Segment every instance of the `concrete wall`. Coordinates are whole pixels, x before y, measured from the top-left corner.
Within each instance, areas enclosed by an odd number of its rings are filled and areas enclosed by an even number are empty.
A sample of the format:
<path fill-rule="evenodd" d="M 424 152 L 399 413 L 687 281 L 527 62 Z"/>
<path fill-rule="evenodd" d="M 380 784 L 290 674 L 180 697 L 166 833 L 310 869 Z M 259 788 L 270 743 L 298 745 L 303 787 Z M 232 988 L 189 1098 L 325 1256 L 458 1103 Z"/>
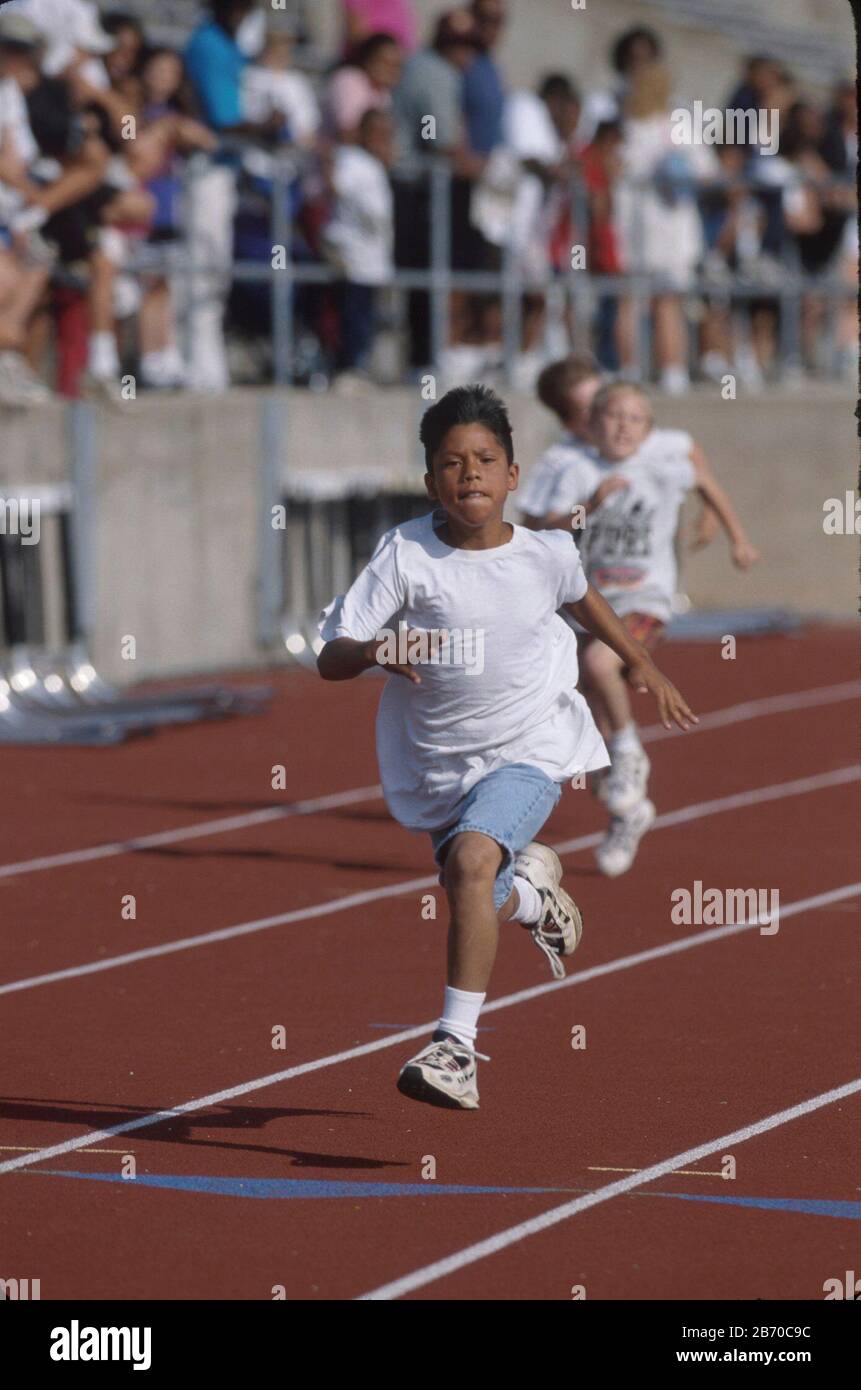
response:
<path fill-rule="evenodd" d="M 94 652 L 99 666 L 115 680 L 132 679 L 153 673 L 251 662 L 256 658 L 258 555 L 259 400 L 252 392 L 235 392 L 219 402 L 188 396 L 135 402 L 127 416 L 120 409 L 101 414 L 97 471 Z M 136 660 L 126 662 L 121 655 L 122 639 L 129 634 L 136 638 Z"/>
<path fill-rule="evenodd" d="M 260 419 L 265 393 L 244 389 L 219 399 L 152 397 L 99 413 L 96 423 L 97 457 L 92 515 L 93 647 L 98 666 L 116 680 L 250 663 L 263 657 L 258 643 L 260 472 Z M 852 401 L 845 392 L 825 387 L 792 394 L 722 401 L 716 392 L 701 391 L 685 401 L 657 402 L 658 423 L 692 430 L 728 486 L 764 555 L 761 565 L 745 577 L 731 570 L 723 540 L 686 563 L 684 581 L 696 606 L 707 608 L 776 606 L 848 620 L 858 612 L 858 537 L 823 534 L 823 501 L 842 495 L 857 482 L 858 452 Z M 355 402 L 294 391 L 282 393 L 286 426 L 278 441 L 279 467 L 284 480 L 324 483 L 347 473 L 373 489 L 383 477 L 398 487 L 421 487 L 422 468 L 415 435 L 422 404 L 414 391 L 395 388 Z M 0 460 L 0 490 L 62 481 L 69 456 L 63 407 L 8 418 Z M 525 473 L 554 434 L 553 421 L 533 399 L 510 398 L 519 458 Z M 122 638 L 136 637 L 136 661 L 122 660 Z"/>

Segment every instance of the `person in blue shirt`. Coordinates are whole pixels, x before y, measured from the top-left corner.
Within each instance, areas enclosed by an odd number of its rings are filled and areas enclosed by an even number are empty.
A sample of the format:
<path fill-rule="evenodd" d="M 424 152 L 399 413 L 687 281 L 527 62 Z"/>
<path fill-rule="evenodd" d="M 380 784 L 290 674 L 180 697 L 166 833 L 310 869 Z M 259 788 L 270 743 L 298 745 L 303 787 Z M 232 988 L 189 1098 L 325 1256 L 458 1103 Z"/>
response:
<path fill-rule="evenodd" d="M 463 87 L 464 116 L 469 147 L 475 155 L 486 156 L 503 143 L 503 110 L 505 98 L 504 85 L 500 69 L 492 55 L 502 36 L 507 18 L 505 0 L 475 0 L 471 7 L 480 49 L 464 76 Z"/>
<path fill-rule="evenodd" d="M 247 121 L 243 115 L 241 99 L 241 75 L 247 60 L 237 41 L 237 31 L 255 8 L 255 0 L 210 0 L 209 8 L 211 17 L 200 24 L 192 34 L 185 51 L 185 65 L 199 104 L 202 118 L 212 128 L 225 134 L 243 135 L 265 139 L 275 139 L 282 133 L 284 121 L 277 113 L 261 123 Z"/>

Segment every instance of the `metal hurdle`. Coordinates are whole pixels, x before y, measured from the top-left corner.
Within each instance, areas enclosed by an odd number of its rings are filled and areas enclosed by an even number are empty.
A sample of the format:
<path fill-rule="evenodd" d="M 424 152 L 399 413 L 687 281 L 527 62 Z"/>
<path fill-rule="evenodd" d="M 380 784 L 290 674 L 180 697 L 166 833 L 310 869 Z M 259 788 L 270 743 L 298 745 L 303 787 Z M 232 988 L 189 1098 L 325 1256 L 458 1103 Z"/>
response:
<path fill-rule="evenodd" d="M 0 743 L 107 746 L 162 726 L 261 711 L 272 695 L 269 687 L 235 689 L 216 683 L 139 695 L 128 695 L 102 678 L 90 657 L 88 642 L 94 597 L 91 571 L 95 542 L 95 415 L 90 404 L 76 403 L 67 408 L 70 482 L 50 487 L 7 487 L 0 501 Z"/>

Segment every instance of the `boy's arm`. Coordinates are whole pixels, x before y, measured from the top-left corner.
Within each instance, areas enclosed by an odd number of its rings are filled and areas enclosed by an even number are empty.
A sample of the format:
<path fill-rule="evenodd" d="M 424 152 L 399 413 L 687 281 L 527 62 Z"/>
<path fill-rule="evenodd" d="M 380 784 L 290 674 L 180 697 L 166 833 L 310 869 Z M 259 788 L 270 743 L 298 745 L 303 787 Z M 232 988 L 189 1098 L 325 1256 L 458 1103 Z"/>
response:
<path fill-rule="evenodd" d="M 326 643 L 318 655 L 317 664 L 319 674 L 326 680 L 337 681 L 355 678 L 376 665 L 383 665 L 387 673 L 400 674 L 415 684 L 421 684 L 421 678 L 414 666 L 378 661 L 378 651 L 384 639 L 376 637 L 366 642 L 346 637 L 338 637 Z"/>
<path fill-rule="evenodd" d="M 759 559 L 759 553 L 749 539 L 727 493 L 718 482 L 701 447 L 694 443 L 690 456 L 695 475 L 695 486 L 706 507 L 710 509 L 718 519 L 730 541 L 733 562 L 739 569 L 747 569 Z"/>
<path fill-rule="evenodd" d="M 609 646 L 625 663 L 627 679 L 636 691 L 652 693 L 657 703 L 661 722 L 668 730 L 673 720 L 683 731 L 699 722 L 681 694 L 657 668 L 645 648 L 630 634 L 613 609 L 596 589 L 589 583 L 585 596 L 577 602 L 562 605 L 586 630 Z"/>

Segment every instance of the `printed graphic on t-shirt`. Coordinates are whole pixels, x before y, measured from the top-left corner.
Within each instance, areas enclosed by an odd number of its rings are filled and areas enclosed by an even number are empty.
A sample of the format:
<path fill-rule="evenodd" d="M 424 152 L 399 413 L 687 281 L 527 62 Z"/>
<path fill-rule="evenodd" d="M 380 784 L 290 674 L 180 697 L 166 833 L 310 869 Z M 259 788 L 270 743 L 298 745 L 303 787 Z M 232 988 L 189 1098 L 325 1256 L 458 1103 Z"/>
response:
<path fill-rule="evenodd" d="M 585 532 L 582 549 L 585 567 L 598 587 L 633 587 L 642 582 L 647 575 L 654 548 L 653 534 L 657 508 L 649 505 L 643 498 L 626 493 L 616 495 L 594 514 Z M 641 558 L 644 564 L 633 563 Z"/>

